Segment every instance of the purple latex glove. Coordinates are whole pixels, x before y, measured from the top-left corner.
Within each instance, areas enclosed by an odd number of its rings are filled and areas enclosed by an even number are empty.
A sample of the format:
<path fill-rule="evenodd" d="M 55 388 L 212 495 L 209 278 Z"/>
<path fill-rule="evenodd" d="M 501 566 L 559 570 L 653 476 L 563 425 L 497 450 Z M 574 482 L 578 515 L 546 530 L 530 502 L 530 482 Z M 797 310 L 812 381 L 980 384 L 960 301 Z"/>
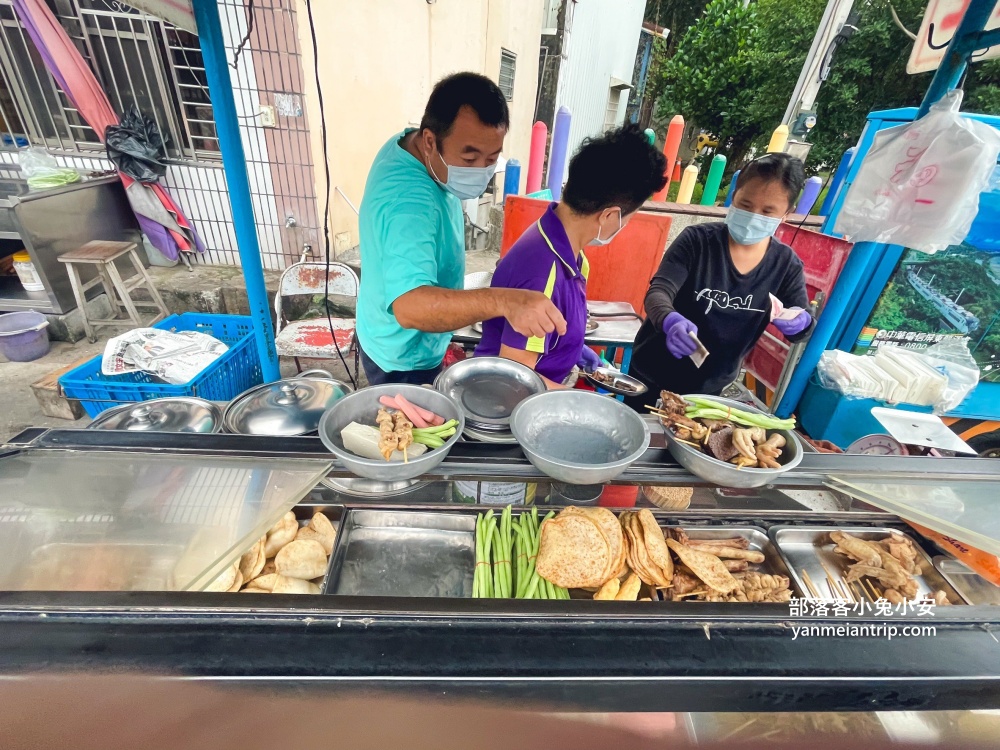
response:
<path fill-rule="evenodd" d="M 788 319 L 782 319 L 778 318 L 773 321 L 774 326 L 785 336 L 793 336 L 798 334 L 807 329 L 813 319 L 807 310 L 800 310 L 798 314 L 794 318 Z"/>
<path fill-rule="evenodd" d="M 603 363 L 599 355 L 594 352 L 591 348 L 584 346 L 582 350 L 581 357 L 577 364 L 578 367 L 585 372 L 590 373 L 601 367 Z"/>
<path fill-rule="evenodd" d="M 697 335 L 699 329 L 693 323 L 675 311 L 669 314 L 664 321 L 663 330 L 666 336 L 666 348 L 671 355 L 679 359 L 690 355 L 696 351 L 697 347 L 695 340 L 691 337 L 691 333 Z"/>

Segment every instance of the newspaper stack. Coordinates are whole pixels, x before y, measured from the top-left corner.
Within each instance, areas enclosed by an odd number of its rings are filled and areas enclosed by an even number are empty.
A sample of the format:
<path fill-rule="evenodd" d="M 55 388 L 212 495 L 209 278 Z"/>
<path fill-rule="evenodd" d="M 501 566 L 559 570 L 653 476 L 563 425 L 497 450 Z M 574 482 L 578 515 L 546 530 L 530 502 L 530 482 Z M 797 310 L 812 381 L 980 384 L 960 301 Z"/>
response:
<path fill-rule="evenodd" d="M 192 331 L 173 332 L 154 328 L 142 328 L 132 330 L 108 341 L 102 360 L 102 374 L 107 375 L 118 375 L 141 370 L 166 383 L 177 385 L 188 383 L 228 350 L 228 346 L 210 335 Z"/>

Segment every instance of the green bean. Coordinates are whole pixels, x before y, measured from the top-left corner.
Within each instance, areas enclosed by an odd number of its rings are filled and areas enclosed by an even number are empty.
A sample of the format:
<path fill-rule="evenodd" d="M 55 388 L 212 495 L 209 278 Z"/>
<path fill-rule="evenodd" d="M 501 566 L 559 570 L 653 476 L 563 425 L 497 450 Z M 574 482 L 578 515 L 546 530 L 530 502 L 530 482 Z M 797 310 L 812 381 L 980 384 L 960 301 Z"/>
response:
<path fill-rule="evenodd" d="M 494 597 L 501 598 L 504 596 L 504 582 L 502 577 L 502 573 L 499 569 L 502 556 L 502 547 L 501 536 L 499 531 L 494 525 L 492 533 L 493 555 L 493 561 L 490 567 L 493 581 Z"/>
<path fill-rule="evenodd" d="M 473 598 L 479 598 L 482 596 L 481 585 L 480 563 L 482 558 L 482 514 L 477 514 L 475 534 L 475 541 L 476 547 L 474 573 Z"/>

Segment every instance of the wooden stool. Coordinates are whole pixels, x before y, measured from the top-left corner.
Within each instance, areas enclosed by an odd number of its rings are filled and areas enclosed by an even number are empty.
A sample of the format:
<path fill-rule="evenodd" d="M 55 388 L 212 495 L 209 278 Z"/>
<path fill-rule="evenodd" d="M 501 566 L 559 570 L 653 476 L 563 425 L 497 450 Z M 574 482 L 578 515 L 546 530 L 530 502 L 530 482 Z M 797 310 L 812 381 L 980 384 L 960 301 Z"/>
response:
<path fill-rule="evenodd" d="M 82 314 L 85 331 L 90 342 L 96 342 L 95 326 L 130 326 L 134 328 L 147 327 L 170 314 L 137 254 L 137 244 L 132 242 L 93 241 L 57 257 L 60 262 L 65 263 L 76 301 Z M 89 319 L 86 306 L 86 291 L 98 284 L 102 284 L 116 317 L 112 319 Z M 114 261 L 118 258 L 127 254 L 137 273 L 124 281 Z M 81 283 L 77 264 L 96 265 L 97 276 L 85 284 Z M 134 301 L 128 292 L 142 286 L 146 287 L 152 298 L 152 302 Z M 137 307 L 155 308 L 159 313 L 145 325 L 140 318 Z M 123 306 L 128 317 L 127 321 L 120 317 Z"/>

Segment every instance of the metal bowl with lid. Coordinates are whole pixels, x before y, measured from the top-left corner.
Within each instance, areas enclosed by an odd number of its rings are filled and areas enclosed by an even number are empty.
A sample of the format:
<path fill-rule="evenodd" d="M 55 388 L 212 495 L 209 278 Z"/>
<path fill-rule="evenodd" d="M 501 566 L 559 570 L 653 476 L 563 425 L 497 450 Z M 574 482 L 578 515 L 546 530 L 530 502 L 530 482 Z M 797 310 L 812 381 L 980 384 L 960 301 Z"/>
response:
<path fill-rule="evenodd" d="M 216 433 L 222 430 L 222 410 L 216 404 L 199 398 L 191 397 L 170 397 L 142 402 L 125 404 L 106 410 L 99 415 L 88 425 L 88 429 L 136 431 L 151 432 Z"/>
<path fill-rule="evenodd" d="M 223 416 L 223 424 L 227 432 L 254 435 L 287 436 L 305 435 L 316 432 L 321 418 L 325 411 L 353 391 L 350 386 L 334 378 L 324 370 L 311 370 L 297 376 L 276 381 L 251 388 L 238 396 L 227 406 Z"/>
<path fill-rule="evenodd" d="M 545 383 L 537 373 L 524 365 L 502 357 L 474 357 L 456 363 L 439 374 L 434 383 L 435 389 L 455 400 L 463 410 L 469 423 L 480 430 L 498 428 L 502 431 L 510 422 L 511 415 L 516 407 L 529 396 L 546 391 Z"/>

